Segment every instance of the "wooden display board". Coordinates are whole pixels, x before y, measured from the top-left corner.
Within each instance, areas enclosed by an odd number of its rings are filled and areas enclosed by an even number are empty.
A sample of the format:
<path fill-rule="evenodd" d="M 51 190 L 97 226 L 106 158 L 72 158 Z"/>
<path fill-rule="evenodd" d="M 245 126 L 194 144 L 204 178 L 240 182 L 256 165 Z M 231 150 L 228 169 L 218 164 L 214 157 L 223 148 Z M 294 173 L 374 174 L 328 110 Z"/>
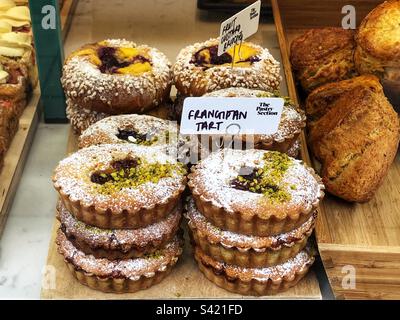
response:
<path fill-rule="evenodd" d="M 0 236 L 4 228 L 18 184 L 22 175 L 23 170 L 28 154 L 39 120 L 39 109 L 40 89 L 35 89 L 28 105 L 21 116 L 19 128 L 5 156 L 4 165 L 0 172 Z"/>
<path fill-rule="evenodd" d="M 59 222 L 55 221 L 52 232 L 47 262 L 47 266 L 54 267 L 55 273 L 55 288 L 42 288 L 41 295 L 41 299 L 149 299 L 164 298 L 168 299 L 187 298 L 210 298 L 231 299 L 252 298 L 231 293 L 218 287 L 208 280 L 203 275 L 199 270 L 193 256 L 192 250 L 187 239 L 187 232 L 185 232 L 186 239 L 184 252 L 178 263 L 174 268 L 170 275 L 160 283 L 148 289 L 131 294 L 116 294 L 104 293 L 93 290 L 81 284 L 73 277 L 60 254 L 58 254 L 55 242 L 56 233 L 59 226 Z M 321 294 L 316 274 L 311 270 L 308 275 L 303 279 L 294 287 L 287 291 L 275 296 L 265 297 L 259 299 L 321 299 Z M 67 151 L 70 153 L 76 150 L 77 137 L 73 134 L 71 129 Z"/>
<path fill-rule="evenodd" d="M 362 299 L 366 298 L 375 299 L 400 299 L 400 153 L 398 153 L 394 162 L 390 169 L 387 177 L 375 196 L 370 202 L 363 204 L 351 204 L 332 196 L 327 196 L 322 203 L 316 229 L 319 251 L 326 270 L 330 283 L 337 298 Z M 291 41 L 297 36 L 303 33 L 307 28 L 327 26 L 340 26 L 343 15 L 340 10 L 346 5 L 353 5 L 356 10 L 358 25 L 368 12 L 378 5 L 381 1 L 365 0 L 354 1 L 340 0 L 313 1 L 309 0 L 273 0 L 272 3 L 288 88 L 291 98 L 298 101 L 298 95 L 289 60 L 289 50 Z M 346 282 L 345 276 L 355 273 L 355 288 Z M 309 159 L 306 148 L 303 153 L 304 159 Z M 306 139 L 303 135 L 303 146 Z"/>

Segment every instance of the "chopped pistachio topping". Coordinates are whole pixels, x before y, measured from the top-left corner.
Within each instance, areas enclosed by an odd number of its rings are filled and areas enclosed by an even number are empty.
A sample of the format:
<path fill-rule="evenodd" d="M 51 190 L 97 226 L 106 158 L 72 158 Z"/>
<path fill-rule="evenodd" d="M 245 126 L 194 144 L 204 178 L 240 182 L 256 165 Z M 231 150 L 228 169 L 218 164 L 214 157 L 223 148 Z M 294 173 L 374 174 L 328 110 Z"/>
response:
<path fill-rule="evenodd" d="M 273 92 L 266 92 L 258 93 L 257 96 L 259 98 L 282 98 L 284 101 L 284 105 L 287 106 L 293 105 L 293 102 L 290 97 L 286 96 L 281 96 L 278 90 Z"/>
<path fill-rule="evenodd" d="M 92 174 L 91 179 L 97 192 L 104 194 L 112 194 L 126 188 L 136 188 L 143 184 L 150 182 L 153 183 L 158 183 L 163 178 L 172 177 L 176 174 L 186 174 L 186 170 L 183 164 L 179 163 L 161 163 L 157 162 L 153 163 L 149 163 L 141 159 L 131 159 L 127 160 L 117 161 L 112 164 L 110 169 L 103 172 L 97 172 Z"/>
<path fill-rule="evenodd" d="M 291 158 L 284 154 L 277 152 L 269 152 L 264 154 L 263 160 L 265 161 L 263 168 L 242 167 L 240 171 L 241 174 L 234 179 L 231 184 L 235 188 L 241 190 L 250 191 L 250 192 L 263 194 L 269 201 L 281 203 L 282 202 L 289 201 L 291 198 L 290 194 L 286 191 L 288 186 L 285 185 L 282 180 L 286 172 L 293 163 Z M 292 190 L 296 186 L 289 186 Z"/>

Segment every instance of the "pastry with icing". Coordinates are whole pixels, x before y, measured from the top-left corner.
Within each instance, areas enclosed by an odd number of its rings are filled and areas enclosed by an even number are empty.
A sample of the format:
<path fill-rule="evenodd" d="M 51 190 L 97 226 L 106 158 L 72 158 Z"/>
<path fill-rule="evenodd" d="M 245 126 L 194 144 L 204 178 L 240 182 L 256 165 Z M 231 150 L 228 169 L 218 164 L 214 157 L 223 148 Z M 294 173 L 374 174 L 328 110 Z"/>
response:
<path fill-rule="evenodd" d="M 268 236 L 282 234 L 299 227 L 310 219 L 324 195 L 324 187 L 320 179 L 311 168 L 302 163 L 302 161 L 291 158 L 285 154 L 274 151 L 225 149 L 211 154 L 192 169 L 188 183 L 198 209 L 212 224 L 221 229 L 243 234 L 255 236 Z"/>
<path fill-rule="evenodd" d="M 105 40 L 97 43 L 85 45 L 71 54 L 66 60 L 63 70 L 62 83 L 67 97 L 74 104 L 84 109 L 109 114 L 143 113 L 158 106 L 169 99 L 171 84 L 171 66 L 166 56 L 157 49 L 144 45 L 137 45 L 131 41 L 114 39 L 116 40 Z"/>
<path fill-rule="evenodd" d="M 82 149 L 60 162 L 54 173 L 53 180 L 55 189 L 59 192 L 62 202 L 69 212 L 86 224 L 106 229 L 135 229 L 144 227 L 162 220 L 174 209 L 179 202 L 186 185 L 186 167 L 174 157 L 169 156 L 156 147 L 152 148 L 131 144 L 112 145 L 108 144 Z"/>

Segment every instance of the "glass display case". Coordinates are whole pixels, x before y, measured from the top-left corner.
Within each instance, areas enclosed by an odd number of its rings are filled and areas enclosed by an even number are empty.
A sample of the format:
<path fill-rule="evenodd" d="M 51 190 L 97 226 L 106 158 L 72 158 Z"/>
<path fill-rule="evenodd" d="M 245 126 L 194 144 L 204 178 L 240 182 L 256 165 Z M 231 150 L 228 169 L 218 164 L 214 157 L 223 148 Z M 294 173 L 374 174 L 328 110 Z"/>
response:
<path fill-rule="evenodd" d="M 400 299 L 400 197 L 399 142 L 400 42 L 399 33 L 400 1 L 284 0 L 261 1 L 151 0 L 119 1 L 101 0 L 0 0 L 0 225 L 1 235 L 0 299 L 271 299 Z M 250 32 L 255 21 L 259 19 L 257 30 Z"/>

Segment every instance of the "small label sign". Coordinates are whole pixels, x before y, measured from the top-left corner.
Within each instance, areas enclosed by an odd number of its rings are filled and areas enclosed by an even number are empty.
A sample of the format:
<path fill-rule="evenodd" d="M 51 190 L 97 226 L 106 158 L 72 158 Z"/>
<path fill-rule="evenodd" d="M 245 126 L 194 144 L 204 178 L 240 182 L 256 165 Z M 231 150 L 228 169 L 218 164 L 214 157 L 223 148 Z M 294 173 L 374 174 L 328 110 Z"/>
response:
<path fill-rule="evenodd" d="M 284 102 L 282 98 L 238 98 L 234 97 L 230 98 L 206 97 L 189 97 L 184 100 L 183 110 L 180 130 L 181 134 L 205 134 L 209 135 L 214 134 L 226 134 L 230 135 L 241 134 L 273 134 L 277 132 L 280 123 Z"/>
<path fill-rule="evenodd" d="M 257 32 L 259 24 L 260 13 L 261 7 L 261 1 L 259 0 L 254 3 L 230 18 L 226 20 L 221 24 L 218 51 L 218 55 L 220 56 L 230 48 L 235 45 L 240 43 L 244 40 L 252 35 Z"/>

